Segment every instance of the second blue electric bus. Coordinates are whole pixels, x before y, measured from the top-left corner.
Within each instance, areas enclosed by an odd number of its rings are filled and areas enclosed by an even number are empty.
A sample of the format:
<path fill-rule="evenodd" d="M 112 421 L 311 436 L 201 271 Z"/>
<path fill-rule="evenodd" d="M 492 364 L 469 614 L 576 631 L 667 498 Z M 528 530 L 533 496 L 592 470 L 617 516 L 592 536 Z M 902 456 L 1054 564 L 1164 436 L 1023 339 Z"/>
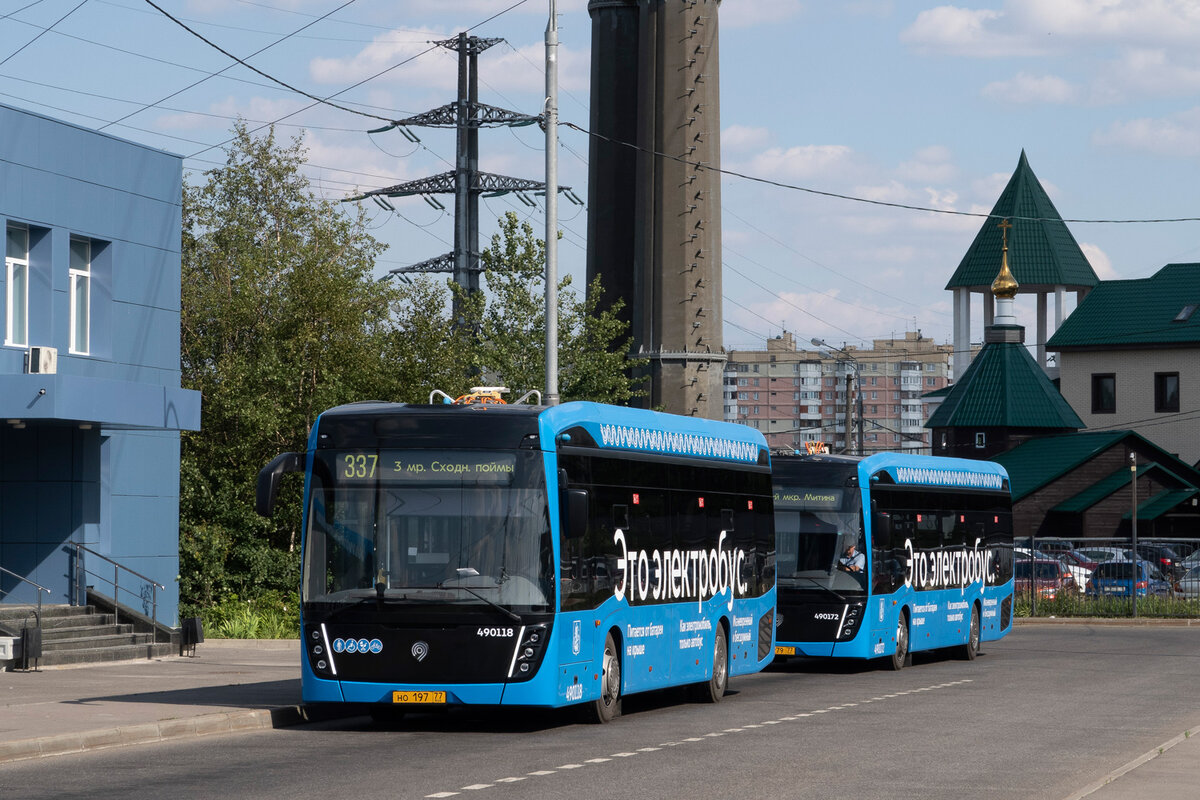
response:
<path fill-rule="evenodd" d="M 1012 629 L 1013 549 L 1009 480 L 1003 468 L 991 462 L 881 452 L 867 457 L 828 455 L 774 456 L 773 463 L 774 504 L 777 542 L 777 624 L 775 653 L 779 657 L 804 656 L 887 660 L 895 670 L 903 667 L 912 651 L 954 647 L 967 659 L 975 659 L 981 641 L 1000 639 Z"/>

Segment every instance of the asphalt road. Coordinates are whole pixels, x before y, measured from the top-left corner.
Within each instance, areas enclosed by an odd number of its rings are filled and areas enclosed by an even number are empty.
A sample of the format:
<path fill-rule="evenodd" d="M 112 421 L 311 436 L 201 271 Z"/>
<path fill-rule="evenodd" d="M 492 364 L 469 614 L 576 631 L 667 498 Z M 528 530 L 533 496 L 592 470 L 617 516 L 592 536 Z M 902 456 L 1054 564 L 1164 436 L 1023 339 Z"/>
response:
<path fill-rule="evenodd" d="M 1023 626 L 1002 642 L 987 644 L 976 662 L 918 654 L 912 667 L 896 673 L 869 666 L 803 662 L 735 680 L 722 704 L 692 704 L 678 691 L 626 698 L 624 716 L 607 726 L 579 724 L 570 714 L 544 712 L 413 715 L 391 726 L 378 726 L 361 717 L 286 729 L 149 745 L 0 766 L 0 793 L 13 798 L 406 798 L 451 797 L 493 800 L 512 798 L 682 798 L 700 800 L 749 796 L 801 798 L 1041 798 L 1061 800 L 1134 758 L 1200 722 L 1195 690 L 1200 668 L 1200 627 L 1037 626 Z"/>

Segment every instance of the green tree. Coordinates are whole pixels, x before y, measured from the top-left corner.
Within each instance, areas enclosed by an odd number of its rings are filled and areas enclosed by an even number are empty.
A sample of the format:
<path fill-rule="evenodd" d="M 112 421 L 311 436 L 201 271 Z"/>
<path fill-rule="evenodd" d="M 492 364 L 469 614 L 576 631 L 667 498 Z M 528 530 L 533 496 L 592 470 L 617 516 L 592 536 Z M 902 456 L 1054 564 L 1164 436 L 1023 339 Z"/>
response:
<path fill-rule="evenodd" d="M 501 229 L 492 237 L 491 244 L 482 255 L 489 298 L 478 319 L 479 343 L 474 363 L 484 374 L 494 375 L 516 393 L 545 386 L 545 243 L 534 236 L 533 228 L 510 211 L 498 221 Z M 558 284 L 559 391 L 562 400 L 585 400 L 621 404 L 645 393 L 629 373 L 647 362 L 628 358 L 627 326 L 617 316 L 621 306 L 599 310 L 594 298 L 600 295 L 598 283 L 582 300 L 572 287 L 571 276 L 565 276 Z"/>
<path fill-rule="evenodd" d="M 183 204 L 181 361 L 183 385 L 203 393 L 202 430 L 182 436 L 181 535 L 181 593 L 185 601 L 204 605 L 229 592 L 248 595 L 264 589 L 293 589 L 298 583 L 297 562 L 299 486 L 291 481 L 274 520 L 263 520 L 253 513 L 255 475 L 269 457 L 281 451 L 304 449 L 309 426 L 319 412 L 338 403 L 394 393 L 397 380 L 386 359 L 396 353 L 392 345 L 391 304 L 398 298 L 394 285 L 373 279 L 374 260 L 384 247 L 368 234 L 362 209 L 352 214 L 314 196 L 300 169 L 306 157 L 300 138 L 281 145 L 272 131 L 257 139 L 238 123 L 224 164 L 205 173 L 205 183 L 185 188 Z"/>

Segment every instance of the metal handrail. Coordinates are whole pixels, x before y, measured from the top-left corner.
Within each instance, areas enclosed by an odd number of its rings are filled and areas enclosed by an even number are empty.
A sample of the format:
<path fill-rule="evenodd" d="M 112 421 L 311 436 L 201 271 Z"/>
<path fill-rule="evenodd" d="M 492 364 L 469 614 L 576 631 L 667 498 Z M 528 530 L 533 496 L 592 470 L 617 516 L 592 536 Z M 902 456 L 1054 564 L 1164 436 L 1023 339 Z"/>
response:
<path fill-rule="evenodd" d="M 26 577 L 0 566 L 0 572 L 16 577 L 20 581 L 28 583 L 32 585 L 38 590 L 37 599 L 37 610 L 36 614 L 37 622 L 37 627 L 41 628 L 41 622 L 42 600 L 41 591 L 50 594 L 51 590 L 31 580 Z"/>
<path fill-rule="evenodd" d="M 75 560 L 77 573 L 80 577 L 86 574 L 108 582 L 107 578 L 79 566 L 81 562 L 79 551 L 88 553 L 113 565 L 113 578 L 110 582 L 113 586 L 114 621 L 119 622 L 119 570 L 123 570 L 131 575 L 148 583 L 152 586 L 152 611 L 151 618 L 153 634 L 157 642 L 157 590 L 161 589 L 165 591 L 166 587 L 151 578 L 123 565 L 109 557 L 95 551 L 77 542 L 69 542 L 75 549 Z M 127 588 L 126 592 L 133 595 L 132 591 Z"/>

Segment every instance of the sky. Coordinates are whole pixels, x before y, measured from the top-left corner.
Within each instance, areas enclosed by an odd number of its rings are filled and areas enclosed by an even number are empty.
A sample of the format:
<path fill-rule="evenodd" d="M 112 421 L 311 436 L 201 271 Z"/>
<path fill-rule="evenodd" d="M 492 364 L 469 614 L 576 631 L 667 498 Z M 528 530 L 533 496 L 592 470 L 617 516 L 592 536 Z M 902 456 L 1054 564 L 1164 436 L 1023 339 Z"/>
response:
<path fill-rule="evenodd" d="M 722 169 L 722 216 L 725 346 L 756 350 L 786 329 L 797 337 L 858 346 L 917 330 L 943 344 L 952 341 L 951 294 L 943 289 L 985 219 L 1012 173 L 1022 151 L 1064 219 L 1124 221 L 1068 223 L 1100 279 L 1148 277 L 1167 263 L 1200 261 L 1200 221 L 1144 222 L 1200 216 L 1200 3 L 1189 0 L 1001 0 L 940 5 L 913 0 L 724 0 L 719 11 Z M 417 143 L 397 132 L 367 133 L 387 123 L 450 103 L 456 95 L 457 55 L 433 44 L 463 32 L 505 40 L 479 55 L 481 102 L 533 115 L 544 106 L 546 0 L 153 0 L 0 0 L 0 102 L 179 154 L 189 182 L 221 163 L 236 118 L 254 129 L 274 122 L 279 137 L 303 136 L 312 190 L 333 201 L 453 169 L 454 132 L 413 128 Z M 453 246 L 452 196 L 444 195 L 441 210 L 420 197 L 395 200 L 391 211 L 368 203 L 372 234 L 388 245 L 377 274 L 446 254 Z M 585 0 L 559 0 L 559 120 L 588 128 L 590 23 Z M 481 170 L 542 181 L 546 138 L 537 127 L 486 129 L 480 133 Z M 560 199 L 560 272 L 584 284 L 587 208 Z M 586 200 L 588 136 L 564 125 L 559 130 L 559 182 Z M 486 247 L 499 216 L 512 210 L 545 235 L 544 198 L 508 196 L 481 200 L 481 241 Z M 1033 300 L 1019 296 L 1016 313 L 1034 339 Z M 954 215 L 876 205 L 863 199 L 965 213 Z M 973 342 L 983 337 L 978 299 L 972 312 Z"/>

